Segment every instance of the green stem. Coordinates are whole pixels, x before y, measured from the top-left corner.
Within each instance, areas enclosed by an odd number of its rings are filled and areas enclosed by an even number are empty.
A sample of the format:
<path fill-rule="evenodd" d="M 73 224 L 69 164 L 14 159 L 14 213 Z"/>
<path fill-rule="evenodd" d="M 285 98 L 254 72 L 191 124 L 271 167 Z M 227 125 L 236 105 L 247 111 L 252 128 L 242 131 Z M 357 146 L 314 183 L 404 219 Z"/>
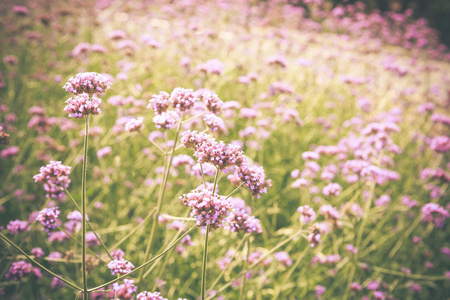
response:
<path fill-rule="evenodd" d="M 162 252 L 140 266 L 134 269 L 133 272 L 128 273 L 120 276 L 115 279 L 103 284 L 93 288 L 89 289 L 88 292 L 91 292 L 107 286 L 124 278 L 134 273 L 135 272 L 140 270 L 158 259 L 164 255 L 174 247 L 188 234 L 196 228 L 197 228 L 197 225 L 194 225 L 187 231 L 181 236 L 171 245 Z"/>
<path fill-rule="evenodd" d="M 15 244 L 4 235 L 0 232 L 0 238 L 6 243 L 14 247 L 31 261 L 38 266 L 48 273 L 55 277 L 59 279 L 66 284 L 76 290 L 81 291 L 82 291 L 82 288 L 56 274 L 51 271 L 32 258 L 23 250 L 18 246 Z"/>
<path fill-rule="evenodd" d="M 85 129 L 84 152 L 83 160 L 82 183 L 82 268 L 83 290 L 83 299 L 88 300 L 87 278 L 86 267 L 86 184 L 87 162 L 88 139 L 89 129 L 89 121 L 90 115 L 85 116 Z"/>
<path fill-rule="evenodd" d="M 215 194 L 217 184 L 219 172 L 219 170 L 220 169 L 216 168 L 216 172 L 215 176 L 214 181 L 213 191 L 212 194 Z M 206 190 L 206 185 L 204 187 Z"/>
<path fill-rule="evenodd" d="M 147 244 L 144 261 L 148 260 L 150 256 L 151 247 L 155 236 L 157 224 L 165 194 L 166 187 L 167 181 L 170 171 L 175 150 L 177 144 L 179 133 L 181 129 L 182 121 L 181 123 L 182 116 L 179 124 L 176 134 L 173 147 L 170 155 L 170 159 L 168 163 L 165 157 L 165 167 L 163 181 L 160 187 L 160 191 L 156 207 L 156 211 L 154 215 L 150 236 Z M 143 275 L 143 271 L 141 271 L 139 275 L 138 286 L 138 290 L 142 280 Z"/>
<path fill-rule="evenodd" d="M 204 247 L 203 263 L 202 270 L 202 278 L 201 295 L 201 299 L 204 300 L 205 300 L 205 296 L 206 278 L 206 273 L 207 255 L 208 241 L 208 237 L 210 226 L 210 224 L 209 223 L 206 227 L 206 231 Z"/>
<path fill-rule="evenodd" d="M 95 235 L 97 239 L 101 244 L 105 251 L 107 253 L 111 260 L 115 260 L 114 259 L 106 247 L 104 243 L 100 238 L 100 237 L 96 231 L 92 226 L 90 222 L 86 219 L 86 222 L 89 227 Z M 64 190 L 78 210 L 78 211 L 82 212 L 80 208 L 72 196 L 64 186 Z"/>
<path fill-rule="evenodd" d="M 58 226 L 58 229 L 64 232 L 67 236 L 75 241 L 80 245 L 81 245 L 81 242 L 75 237 L 68 232 L 63 228 L 60 226 Z M 100 260 L 104 262 L 107 262 L 99 256 L 99 255 L 89 248 L 86 249 L 89 251 Z"/>
<path fill-rule="evenodd" d="M 240 289 L 239 298 L 240 300 L 244 299 L 245 286 L 246 280 L 246 273 L 244 273 L 242 277 L 242 284 Z M 244 259 L 243 270 L 245 270 L 247 266 L 248 258 L 248 256 L 250 252 L 250 244 L 249 237 L 247 237 L 246 240 L 247 247 L 247 251 L 246 255 Z"/>
<path fill-rule="evenodd" d="M 227 200 L 241 188 L 244 184 L 245 183 L 241 183 L 238 187 L 233 190 L 230 194 L 226 196 L 225 200 Z"/>

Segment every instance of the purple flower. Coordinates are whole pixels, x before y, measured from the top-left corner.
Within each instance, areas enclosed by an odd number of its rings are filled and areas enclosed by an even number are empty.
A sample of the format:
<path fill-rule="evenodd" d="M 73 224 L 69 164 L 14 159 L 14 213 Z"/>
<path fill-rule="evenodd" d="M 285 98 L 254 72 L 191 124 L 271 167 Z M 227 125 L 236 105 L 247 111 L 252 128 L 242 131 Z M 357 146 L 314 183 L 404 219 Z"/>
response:
<path fill-rule="evenodd" d="M 444 223 L 445 219 L 450 217 L 450 216 L 449 212 L 442 207 L 435 203 L 427 203 L 421 208 L 422 217 L 421 221 L 427 223 L 434 222 L 434 223 L 438 228 L 442 228 Z"/>
<path fill-rule="evenodd" d="M 162 297 L 159 292 L 151 292 L 145 291 L 138 294 L 136 299 L 139 300 L 167 300 L 167 298 Z"/>
<path fill-rule="evenodd" d="M 58 278 L 57 277 L 53 277 L 53 279 L 51 283 L 51 288 L 52 290 L 56 289 L 60 289 L 65 287 L 66 285 L 65 283 Z"/>
<path fill-rule="evenodd" d="M 333 195 L 338 196 L 342 190 L 342 187 L 337 183 L 329 183 L 328 185 L 323 188 L 322 193 L 326 196 L 328 196 Z"/>
<path fill-rule="evenodd" d="M 123 250 L 119 249 L 115 250 L 110 252 L 111 256 L 116 260 L 120 260 L 123 259 L 123 258 L 125 254 Z"/>
<path fill-rule="evenodd" d="M 13 262 L 6 275 L 5 276 L 6 278 L 17 281 L 21 281 L 21 279 L 25 276 L 29 275 L 32 271 L 33 268 L 31 264 L 24 261 L 20 261 L 16 262 Z"/>
<path fill-rule="evenodd" d="M 316 215 L 313 209 L 307 205 L 303 206 L 298 207 L 297 211 L 301 214 L 299 219 L 301 223 L 307 224 L 310 222 L 315 220 L 316 216 Z"/>
<path fill-rule="evenodd" d="M 287 252 L 281 251 L 283 252 L 276 252 L 274 255 L 275 259 L 283 264 L 283 265 L 288 266 L 292 265 L 292 261 Z"/>
<path fill-rule="evenodd" d="M 318 285 L 315 288 L 315 297 L 318 299 L 322 298 L 321 297 L 324 293 L 326 289 L 324 286 Z"/>
<path fill-rule="evenodd" d="M 183 146 L 183 147 L 196 150 L 199 147 L 204 144 L 213 145 L 211 144 L 215 143 L 215 139 L 211 137 L 207 134 L 202 132 L 192 131 L 189 130 L 182 133 L 181 142 Z"/>
<path fill-rule="evenodd" d="M 175 88 L 170 95 L 169 101 L 173 105 L 171 106 L 181 112 L 185 112 L 189 111 L 192 106 L 193 106 L 195 102 L 199 100 L 192 89 L 176 88 Z"/>
<path fill-rule="evenodd" d="M 40 248 L 33 248 L 31 251 L 32 254 L 35 255 L 36 258 L 40 258 L 44 256 L 45 255 L 44 251 Z"/>
<path fill-rule="evenodd" d="M 433 138 L 430 142 L 430 148 L 435 151 L 437 152 L 444 153 L 449 151 L 450 149 L 450 138 L 447 136 L 441 136 Z"/>
<path fill-rule="evenodd" d="M 109 89 L 112 83 L 108 79 L 108 78 L 101 74 L 93 72 L 86 72 L 84 73 L 80 73 L 70 78 L 63 88 L 67 91 L 77 95 L 85 93 L 91 95 L 97 93 L 102 93 Z"/>
<path fill-rule="evenodd" d="M 0 152 L 0 157 L 5 160 L 11 158 L 15 156 L 19 153 L 20 148 L 16 146 L 12 146 L 4 149 Z"/>
<path fill-rule="evenodd" d="M 141 128 L 143 128 L 143 117 L 138 117 L 140 118 L 135 118 L 128 121 L 125 125 L 125 131 L 132 132 L 136 131 L 140 131 Z"/>
<path fill-rule="evenodd" d="M 158 94 L 154 94 L 150 100 L 148 105 L 147 108 L 150 108 L 154 110 L 156 114 L 160 114 L 164 112 L 169 108 L 170 104 L 170 99 L 169 101 L 170 95 L 166 92 L 163 91 Z"/>
<path fill-rule="evenodd" d="M 36 220 L 41 223 L 43 227 L 42 230 L 45 228 L 45 229 L 49 234 L 51 229 L 55 229 L 59 224 L 58 216 L 62 212 L 58 210 L 58 207 L 54 207 L 52 208 L 45 208 L 39 212 L 38 216 L 37 216 Z"/>
<path fill-rule="evenodd" d="M 259 220 L 254 217 L 249 215 L 245 210 L 234 209 L 226 220 L 226 228 L 233 232 L 256 233 L 262 233 L 262 228 Z"/>
<path fill-rule="evenodd" d="M 247 159 L 238 167 L 237 173 L 240 179 L 244 186 L 248 188 L 252 195 L 260 198 L 263 193 L 267 193 L 267 189 L 271 186 L 270 180 L 266 180 L 266 176 L 263 167 L 255 165 L 249 167 Z"/>
<path fill-rule="evenodd" d="M 86 233 L 86 245 L 87 247 L 91 247 L 95 246 L 100 245 L 100 241 L 97 238 L 94 232 L 90 231 Z"/>
<path fill-rule="evenodd" d="M 223 105 L 223 101 L 215 94 L 210 92 L 204 92 L 202 95 L 203 102 L 204 102 L 208 110 L 212 113 L 217 115 L 219 114 L 221 110 Z"/>
<path fill-rule="evenodd" d="M 206 124 L 210 130 L 214 132 L 218 132 L 221 134 L 227 134 L 228 130 L 225 123 L 222 118 L 219 117 L 212 113 L 208 113 L 210 114 L 205 115 L 203 119 Z"/>
<path fill-rule="evenodd" d="M 14 221 L 10 221 L 7 225 L 7 229 L 9 230 L 11 234 L 16 235 L 22 232 L 28 231 L 30 230 L 30 226 L 29 226 L 27 221 L 15 220 Z"/>
<path fill-rule="evenodd" d="M 82 93 L 68 99 L 65 103 L 67 103 L 64 109 L 65 112 L 69 113 L 69 117 L 77 118 L 78 119 L 88 115 L 98 115 L 102 110 L 98 107 L 102 102 L 100 98 L 86 93 Z"/>
<path fill-rule="evenodd" d="M 157 115 L 153 118 L 153 122 L 155 123 L 155 127 L 159 129 L 172 129 L 177 124 L 180 119 L 180 118 L 179 114 L 175 111 L 168 111 L 166 112 L 162 112 L 161 114 Z"/>
<path fill-rule="evenodd" d="M 222 142 L 216 142 L 212 139 L 210 143 L 204 143 L 199 146 L 195 151 L 194 156 L 198 158 L 198 163 L 210 163 L 220 169 L 223 170 L 233 166 L 239 166 L 243 164 L 245 158 L 243 152 L 236 146 L 230 144 L 226 144 Z"/>
<path fill-rule="evenodd" d="M 113 287 L 112 288 L 116 295 L 118 299 L 125 300 L 129 300 L 133 299 L 133 293 L 137 292 L 137 288 L 138 287 L 134 286 L 134 280 L 130 279 L 124 279 L 124 283 L 120 284 L 117 282 L 113 283 Z"/>
<path fill-rule="evenodd" d="M 134 265 L 130 262 L 126 260 L 122 259 L 118 259 L 120 260 L 113 260 L 110 262 L 107 265 L 110 270 L 112 275 L 119 274 L 126 274 L 130 272 L 131 272 L 134 267 Z"/>
<path fill-rule="evenodd" d="M 47 192 L 46 197 L 49 198 L 64 199 L 65 197 L 64 188 L 68 188 L 71 181 L 68 177 L 71 171 L 71 167 L 63 165 L 60 161 L 50 161 L 50 163 L 45 166 L 42 166 L 39 171 L 39 174 L 33 176 L 34 181 L 43 183 L 45 191 Z"/>
<path fill-rule="evenodd" d="M 207 190 L 195 190 L 187 194 L 182 195 L 180 198 L 183 201 L 184 205 L 189 207 L 192 209 L 191 216 L 195 217 L 197 221 L 197 225 L 203 227 L 209 225 L 213 229 L 220 227 L 222 227 L 225 220 L 229 215 L 229 211 L 233 208 L 229 201 L 225 200 L 225 197 L 220 195 L 214 194 Z"/>

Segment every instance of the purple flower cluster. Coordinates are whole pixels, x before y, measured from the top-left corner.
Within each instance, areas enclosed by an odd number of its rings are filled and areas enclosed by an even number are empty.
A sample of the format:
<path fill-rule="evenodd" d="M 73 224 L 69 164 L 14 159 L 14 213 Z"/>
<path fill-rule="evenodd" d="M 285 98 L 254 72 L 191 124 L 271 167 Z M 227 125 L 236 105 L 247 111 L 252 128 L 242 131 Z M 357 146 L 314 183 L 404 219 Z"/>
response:
<path fill-rule="evenodd" d="M 433 138 L 430 142 L 430 148 L 435 151 L 440 153 L 444 153 L 450 151 L 450 138 L 447 136 L 440 136 Z"/>
<path fill-rule="evenodd" d="M 136 132 L 140 131 L 141 128 L 143 128 L 143 117 L 140 117 L 129 120 L 125 125 L 125 131 L 132 132 L 136 131 Z"/>
<path fill-rule="evenodd" d="M 263 193 L 267 193 L 267 189 L 271 186 L 271 180 L 266 180 L 266 176 L 263 167 L 255 165 L 251 166 L 250 167 L 247 159 L 237 168 L 237 175 L 239 176 L 240 180 L 249 190 L 254 197 L 260 198 Z"/>
<path fill-rule="evenodd" d="M 118 259 L 115 259 L 108 263 L 108 265 L 107 265 L 110 270 L 112 275 L 119 274 L 126 274 L 130 272 L 131 272 L 134 267 L 134 265 L 130 262 L 126 260 L 122 259 L 116 260 Z"/>
<path fill-rule="evenodd" d="M 448 211 L 441 206 L 435 203 L 428 203 L 423 206 L 421 210 L 422 216 L 422 222 L 429 223 L 433 221 L 437 228 L 442 228 L 444 224 L 445 219 L 450 217 L 450 215 Z"/>
<path fill-rule="evenodd" d="M 179 114 L 175 111 L 168 111 L 166 112 L 162 112 L 161 114 L 157 114 L 153 119 L 154 124 L 155 122 L 155 127 L 159 129 L 172 129 L 177 124 L 180 119 L 180 118 Z"/>
<path fill-rule="evenodd" d="M 136 299 L 139 300 L 167 300 L 167 298 L 162 297 L 159 292 L 151 292 L 145 291 L 138 294 Z"/>
<path fill-rule="evenodd" d="M 158 94 L 153 95 L 151 99 L 149 101 L 147 108 L 150 108 L 154 110 L 156 114 L 160 115 L 168 109 L 170 105 L 170 99 L 169 101 L 170 95 L 166 92 L 163 91 Z"/>
<path fill-rule="evenodd" d="M 169 101 L 173 105 L 171 106 L 181 112 L 185 112 L 189 111 L 196 101 L 200 100 L 199 99 L 196 95 L 192 89 L 176 88 L 175 88 L 170 95 Z"/>
<path fill-rule="evenodd" d="M 283 252 L 276 252 L 274 255 L 275 259 L 283 264 L 283 265 L 288 266 L 292 265 L 292 260 L 287 252 L 281 251 Z"/>
<path fill-rule="evenodd" d="M 322 235 L 322 231 L 320 227 L 320 226 L 313 225 L 309 230 L 310 230 L 310 234 L 308 236 L 308 240 L 311 245 L 311 247 L 315 247 L 317 244 L 321 243 L 321 241 L 320 239 Z"/>
<path fill-rule="evenodd" d="M 202 95 L 202 99 L 206 106 L 209 111 L 214 114 L 218 115 L 221 111 L 223 105 L 223 101 L 219 98 L 217 94 L 209 92 L 204 92 Z"/>
<path fill-rule="evenodd" d="M 39 212 L 38 216 L 36 218 L 37 221 L 41 223 L 43 227 L 42 230 L 45 228 L 45 229 L 49 234 L 51 229 L 52 230 L 59 226 L 59 222 L 58 217 L 61 212 L 61 211 L 58 210 L 58 207 L 54 207 L 50 208 L 45 208 Z"/>
<path fill-rule="evenodd" d="M 231 144 L 227 144 L 220 142 L 213 141 L 212 143 L 204 143 L 197 147 L 197 148 L 193 156 L 197 157 L 200 163 L 210 163 L 222 170 L 226 169 L 233 166 L 239 166 L 243 163 L 245 158 L 243 152 L 236 146 Z"/>
<path fill-rule="evenodd" d="M 70 78 L 64 86 L 63 88 L 67 91 L 77 95 L 85 93 L 91 95 L 97 93 L 102 93 L 109 89 L 112 83 L 108 79 L 108 78 L 101 74 L 93 72 L 86 72 L 84 73 L 80 73 Z"/>
<path fill-rule="evenodd" d="M 9 230 L 11 234 L 16 235 L 22 232 L 29 231 L 30 229 L 30 227 L 27 221 L 15 220 L 14 221 L 10 221 L 7 225 L 7 229 Z"/>
<path fill-rule="evenodd" d="M 125 300 L 129 300 L 133 299 L 133 293 L 137 292 L 137 288 L 134 284 L 134 280 L 130 279 L 124 279 L 124 283 L 120 284 L 117 282 L 113 283 L 113 287 L 112 288 L 116 295 L 117 299 Z"/>
<path fill-rule="evenodd" d="M 307 224 L 310 222 L 315 220 L 316 216 L 316 214 L 312 208 L 307 205 L 303 206 L 298 207 L 297 211 L 301 214 L 299 219 L 301 223 Z"/>
<path fill-rule="evenodd" d="M 31 274 L 33 270 L 32 264 L 24 261 L 20 261 L 16 262 L 13 262 L 6 275 L 5 276 L 6 278 L 17 281 L 20 281 L 23 277 Z"/>
<path fill-rule="evenodd" d="M 82 93 L 70 98 L 64 103 L 68 103 L 67 104 L 64 109 L 65 112 L 69 113 L 69 117 L 72 117 L 78 119 L 88 115 L 97 115 L 102 111 L 98 106 L 102 103 L 101 99 L 95 96 L 86 93 Z"/>
<path fill-rule="evenodd" d="M 121 260 L 123 259 L 125 254 L 123 250 L 119 249 L 115 250 L 110 252 L 112 253 L 110 253 L 112 257 L 116 260 Z"/>
<path fill-rule="evenodd" d="M 256 233 L 262 233 L 262 228 L 259 220 L 254 217 L 250 215 L 244 210 L 235 208 L 230 214 L 226 221 L 226 228 L 233 232 Z"/>
<path fill-rule="evenodd" d="M 221 134 L 227 134 L 228 130 L 225 123 L 222 118 L 219 117 L 214 114 L 210 113 L 206 115 L 203 119 L 205 123 L 211 131 L 220 133 Z"/>
<path fill-rule="evenodd" d="M 63 165 L 60 161 L 50 161 L 50 163 L 45 166 L 42 166 L 39 171 L 39 173 L 32 178 L 37 182 L 42 182 L 47 193 L 45 196 L 49 198 L 64 199 L 65 195 L 63 188 L 68 188 L 71 181 L 68 177 L 71 171 L 71 167 Z"/>
<path fill-rule="evenodd" d="M 233 208 L 230 202 L 224 199 L 226 198 L 217 194 L 213 194 L 209 191 L 204 189 L 202 190 L 194 190 L 187 194 L 183 194 L 180 198 L 184 204 L 192 209 L 191 216 L 196 218 L 197 224 L 199 226 L 204 227 L 208 225 L 213 229 L 223 226 L 226 218 L 230 215 L 229 211 Z"/>

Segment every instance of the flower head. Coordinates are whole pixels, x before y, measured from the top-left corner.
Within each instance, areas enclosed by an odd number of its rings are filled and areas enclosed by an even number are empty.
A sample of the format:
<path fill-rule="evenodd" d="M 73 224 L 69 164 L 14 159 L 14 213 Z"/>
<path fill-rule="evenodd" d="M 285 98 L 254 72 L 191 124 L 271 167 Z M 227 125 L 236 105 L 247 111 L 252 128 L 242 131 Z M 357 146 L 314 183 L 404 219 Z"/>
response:
<path fill-rule="evenodd" d="M 212 228 L 215 229 L 219 227 L 222 227 L 225 220 L 229 215 L 229 211 L 233 208 L 232 207 L 231 203 L 224 199 L 226 198 L 217 194 L 213 194 L 209 191 L 204 189 L 202 190 L 195 190 L 187 194 L 182 195 L 180 198 L 183 201 L 184 205 L 189 207 L 192 209 L 191 216 L 195 217 L 197 221 L 197 225 L 204 227 L 208 225 Z"/>
<path fill-rule="evenodd" d="M 66 102 L 67 104 L 64 111 L 69 113 L 69 117 L 80 118 L 84 116 L 91 115 L 98 115 L 102 110 L 98 107 L 101 103 L 101 99 L 90 95 L 86 93 L 77 94 L 73 97 L 69 98 Z"/>
<path fill-rule="evenodd" d="M 139 293 L 137 296 L 137 300 L 167 300 L 167 298 L 162 297 L 159 292 L 151 292 L 146 291 Z"/>
<path fill-rule="evenodd" d="M 176 125 L 180 118 L 179 114 L 175 111 L 169 111 L 165 112 L 160 113 L 162 114 L 156 115 L 153 119 L 154 124 L 155 122 L 155 127 L 159 129 L 172 129 Z"/>
<path fill-rule="evenodd" d="M 262 228 L 259 220 L 254 217 L 250 215 L 244 210 L 234 209 L 226 220 L 226 228 L 233 232 L 256 233 L 262 233 Z"/>
<path fill-rule="evenodd" d="M 142 127 L 143 129 L 143 117 L 139 117 L 129 120 L 125 125 L 125 131 L 132 132 L 136 131 L 139 132 Z"/>
<path fill-rule="evenodd" d="M 107 267 L 111 270 L 111 274 L 113 275 L 118 274 L 126 274 L 130 272 L 134 267 L 134 265 L 130 262 L 126 260 L 122 259 L 116 260 L 118 259 L 115 259 L 108 263 Z"/>
<path fill-rule="evenodd" d="M 41 223 L 43 227 L 42 229 L 45 229 L 49 234 L 50 230 L 55 229 L 58 225 L 58 216 L 62 212 L 58 210 L 58 207 L 53 207 L 51 208 L 45 208 L 39 212 L 38 216 L 37 216 L 36 220 Z"/>
<path fill-rule="evenodd" d="M 71 171 L 71 167 L 63 165 L 60 161 L 50 161 L 50 163 L 45 166 L 42 166 L 39 171 L 39 174 L 33 176 L 34 181 L 43 183 L 45 191 L 47 192 L 46 197 L 49 198 L 63 199 L 65 197 L 64 188 L 68 188 L 71 181 L 68 176 Z"/>
<path fill-rule="evenodd" d="M 307 224 L 311 221 L 314 221 L 316 217 L 316 214 L 312 208 L 307 205 L 303 206 L 298 207 L 297 211 L 300 212 L 301 215 L 299 219 L 301 223 Z"/>
<path fill-rule="evenodd" d="M 25 276 L 30 274 L 32 272 L 33 268 L 31 264 L 24 261 L 20 261 L 16 262 L 13 262 L 7 273 L 5 277 L 12 280 L 19 281 Z"/>
<path fill-rule="evenodd" d="M 154 94 L 150 100 L 148 105 L 147 108 L 150 108 L 154 110 L 156 114 L 160 114 L 164 112 L 169 108 L 170 104 L 170 99 L 169 101 L 170 95 L 166 92 L 163 91 L 158 94 Z"/>
<path fill-rule="evenodd" d="M 188 111 L 194 104 L 194 102 L 198 101 L 199 100 L 192 89 L 176 88 L 175 88 L 170 95 L 170 96 L 169 100 L 172 105 L 172 107 L 182 112 Z"/>
<path fill-rule="evenodd" d="M 72 93 L 76 95 L 84 93 L 91 95 L 97 93 L 102 93 L 109 89 L 112 83 L 103 75 L 98 73 L 92 72 L 86 72 L 84 73 L 80 73 L 70 78 L 64 86 L 63 88 L 67 91 Z"/>
<path fill-rule="evenodd" d="M 116 295 L 118 300 L 119 299 L 124 300 L 128 300 L 133 299 L 133 293 L 136 292 L 137 288 L 134 284 L 134 280 L 130 279 L 124 279 L 124 283 L 120 284 L 117 282 L 113 283 L 113 287 L 112 288 Z"/>

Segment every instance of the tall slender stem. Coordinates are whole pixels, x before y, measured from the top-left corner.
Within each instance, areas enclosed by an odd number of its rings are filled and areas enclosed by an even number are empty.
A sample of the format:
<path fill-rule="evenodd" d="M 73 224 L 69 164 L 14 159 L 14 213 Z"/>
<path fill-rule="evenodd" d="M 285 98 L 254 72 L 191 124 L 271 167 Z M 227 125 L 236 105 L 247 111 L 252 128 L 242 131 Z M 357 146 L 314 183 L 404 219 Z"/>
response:
<path fill-rule="evenodd" d="M 166 187 L 168 177 L 170 173 L 170 170 L 178 139 L 179 134 L 181 129 L 182 121 L 182 116 L 179 124 L 176 134 L 172 150 L 170 154 L 170 159 L 168 164 L 165 156 L 165 167 L 163 181 L 160 187 L 160 191 L 156 207 L 156 211 L 154 214 L 150 236 L 147 244 L 144 261 L 148 260 L 150 256 L 151 247 L 153 243 L 154 237 L 156 232 L 156 228 L 162 205 L 164 198 Z M 144 272 L 143 273 L 143 269 L 140 273 L 138 283 L 138 289 L 140 287 Z"/>
<path fill-rule="evenodd" d="M 85 116 L 85 129 L 84 152 L 83 160 L 82 183 L 82 232 L 83 230 L 82 237 L 82 267 L 83 289 L 83 299 L 88 300 L 87 276 L 86 269 L 86 189 L 87 157 L 88 143 L 89 125 L 89 121 L 90 115 Z"/>
<path fill-rule="evenodd" d="M 246 277 L 246 273 L 244 273 L 242 277 L 242 284 L 240 290 L 239 296 L 239 300 L 245 299 L 244 295 L 245 289 Z M 247 266 L 248 257 L 250 252 L 250 244 L 249 237 L 246 238 L 247 250 L 246 255 L 244 259 L 243 270 L 246 270 Z"/>
<path fill-rule="evenodd" d="M 204 300 L 205 300 L 205 296 L 206 278 L 206 272 L 207 256 L 208 240 L 208 236 L 210 227 L 209 223 L 206 228 L 205 240 L 204 247 L 203 263 L 202 270 L 202 278 L 201 295 L 201 299 Z"/>

